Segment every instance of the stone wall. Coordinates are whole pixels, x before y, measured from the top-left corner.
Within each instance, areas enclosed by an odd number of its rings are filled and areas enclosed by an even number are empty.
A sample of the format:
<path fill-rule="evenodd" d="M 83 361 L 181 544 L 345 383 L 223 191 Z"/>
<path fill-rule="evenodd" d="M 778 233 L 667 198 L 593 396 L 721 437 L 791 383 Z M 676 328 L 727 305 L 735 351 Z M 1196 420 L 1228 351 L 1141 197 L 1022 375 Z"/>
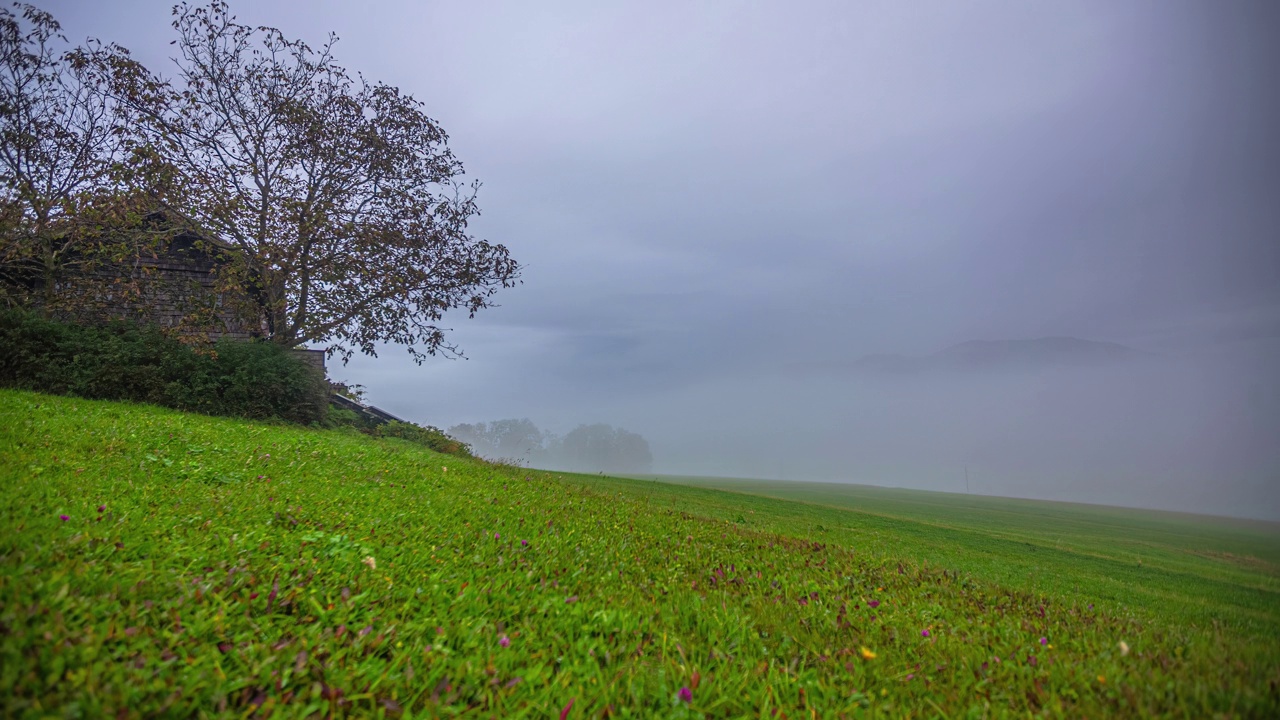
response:
<path fill-rule="evenodd" d="M 325 351 L 321 350 L 303 349 L 295 349 L 292 352 L 297 359 L 319 370 L 324 373 L 326 369 L 326 362 Z"/>

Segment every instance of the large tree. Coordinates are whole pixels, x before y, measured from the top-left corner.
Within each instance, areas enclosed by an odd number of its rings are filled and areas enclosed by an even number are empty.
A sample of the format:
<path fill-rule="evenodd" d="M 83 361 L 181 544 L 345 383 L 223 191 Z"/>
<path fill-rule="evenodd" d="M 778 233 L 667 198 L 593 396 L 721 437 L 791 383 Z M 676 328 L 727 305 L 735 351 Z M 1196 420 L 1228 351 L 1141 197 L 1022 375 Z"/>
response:
<path fill-rule="evenodd" d="M 478 214 L 475 183 L 462 183 L 463 167 L 447 147 L 447 134 L 423 110 L 423 104 L 398 88 L 352 75 L 333 61 L 334 35 L 316 49 L 273 28 L 240 25 L 222 1 L 203 7 L 175 6 L 176 77 L 165 79 L 148 71 L 117 47 L 97 53 L 98 66 L 114 74 L 113 95 L 133 111 L 133 122 L 171 174 L 163 202 L 170 216 L 234 248 L 220 278 L 229 286 L 246 287 L 273 340 L 284 345 L 319 343 L 346 360 L 357 350 L 372 355 L 380 342 L 404 345 L 419 363 L 428 355 L 457 353 L 439 325 L 446 311 L 461 308 L 471 314 L 490 305 L 494 292 L 518 282 L 519 268 L 504 246 L 470 236 L 467 223 Z"/>
<path fill-rule="evenodd" d="M 159 238 L 140 221 L 147 207 L 138 194 L 126 190 L 146 163 L 129 163 L 136 148 L 124 130 L 119 106 L 104 92 L 106 80 L 83 50 L 71 48 L 52 15 L 30 5 L 16 3 L 10 8 L 0 8 L 0 300 L 7 304 L 42 306 L 46 311 L 82 311 L 99 302 L 119 302 L 138 291 L 136 258 Z"/>

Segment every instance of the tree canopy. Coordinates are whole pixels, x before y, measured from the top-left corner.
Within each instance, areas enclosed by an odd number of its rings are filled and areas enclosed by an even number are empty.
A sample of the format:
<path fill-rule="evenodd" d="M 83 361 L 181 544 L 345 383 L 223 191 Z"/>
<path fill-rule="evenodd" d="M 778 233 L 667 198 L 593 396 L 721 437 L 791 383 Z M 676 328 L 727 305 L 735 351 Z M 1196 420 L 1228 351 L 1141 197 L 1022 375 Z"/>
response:
<path fill-rule="evenodd" d="M 53 15 L 30 5 L 14 4 L 12 8 L 0 8 L 0 298 L 8 305 L 38 304 L 48 310 L 79 307 L 107 296 L 106 283 L 93 272 L 108 263 L 123 263 L 140 250 L 139 197 L 128 191 L 127 159 L 131 148 L 119 105 L 105 91 L 105 79 L 88 60 L 84 50 L 70 47 Z M 111 278 L 110 289 L 117 297 L 134 289 L 125 276 Z M 85 287 L 96 280 L 99 288 Z"/>
<path fill-rule="evenodd" d="M 281 345 L 318 344 L 347 359 L 356 351 L 374 355 L 380 343 L 404 345 L 419 363 L 428 355 L 459 353 L 440 325 L 447 311 L 461 309 L 472 315 L 491 304 L 495 291 L 518 283 L 520 268 L 505 246 L 471 236 L 467 225 L 478 214 L 476 182 L 464 183 L 462 165 L 448 148 L 448 136 L 417 99 L 395 87 L 351 74 L 333 60 L 334 35 L 316 49 L 271 27 L 251 27 L 238 23 L 224 1 L 204 6 L 174 6 L 176 76 L 167 79 L 147 69 L 120 45 L 95 43 L 62 56 L 46 48 L 59 29 L 49 14 L 21 5 L 20 12 L 35 29 L 27 36 L 14 13 L 0 15 L 6 76 L 0 78 L 3 142 L 5 252 L 15 255 L 42 247 L 31 238 L 67 235 L 45 230 L 61 218 L 85 217 L 86 194 L 141 198 L 169 218 L 168 228 L 213 240 L 225 250 L 217 282 L 247 299 L 246 313 L 263 319 L 268 337 Z M 21 173 L 30 166 L 54 170 L 62 175 L 43 186 Z"/>

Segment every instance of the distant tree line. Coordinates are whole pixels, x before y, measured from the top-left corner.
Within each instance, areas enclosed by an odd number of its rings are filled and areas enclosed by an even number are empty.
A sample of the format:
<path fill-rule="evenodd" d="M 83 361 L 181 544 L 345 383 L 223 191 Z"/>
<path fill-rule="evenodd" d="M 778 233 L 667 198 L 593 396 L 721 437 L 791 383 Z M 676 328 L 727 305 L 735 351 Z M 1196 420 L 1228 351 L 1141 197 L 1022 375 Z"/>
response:
<path fill-rule="evenodd" d="M 647 440 L 639 434 L 605 424 L 580 425 L 562 437 L 539 429 L 530 419 L 507 419 L 486 423 L 460 424 L 447 429 L 449 435 L 470 445 L 474 454 L 493 460 L 513 461 L 535 467 L 589 473 L 647 473 L 651 471 L 653 459 Z"/>

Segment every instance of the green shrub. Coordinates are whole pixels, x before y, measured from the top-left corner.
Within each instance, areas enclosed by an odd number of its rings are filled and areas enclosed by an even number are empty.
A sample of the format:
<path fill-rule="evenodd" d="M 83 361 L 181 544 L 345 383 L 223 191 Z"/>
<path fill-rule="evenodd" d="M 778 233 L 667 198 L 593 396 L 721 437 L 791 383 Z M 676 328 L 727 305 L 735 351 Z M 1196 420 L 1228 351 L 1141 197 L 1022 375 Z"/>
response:
<path fill-rule="evenodd" d="M 82 326 L 46 319 L 24 310 L 7 310 L 0 315 L 0 386 L 98 399 L 141 402 L 208 414 L 261 419 L 274 418 L 305 424 L 325 422 L 329 409 L 327 384 L 320 372 L 293 357 L 288 350 L 270 343 L 221 340 L 210 350 L 198 351 L 164 334 L 158 327 L 116 322 L 103 326 Z"/>
<path fill-rule="evenodd" d="M 473 457 L 470 446 L 431 426 L 420 426 L 414 423 L 394 421 L 386 423 L 381 423 L 349 408 L 333 402 L 330 406 L 326 427 L 346 429 L 369 436 L 397 438 L 425 446 L 437 452 L 468 458 Z"/>
<path fill-rule="evenodd" d="M 202 399 L 209 402 L 216 398 L 217 404 L 204 410 L 210 414 L 263 418 L 274 417 L 301 423 L 325 422 L 329 408 L 328 385 L 319 371 L 293 357 L 286 348 L 267 342 L 248 342 L 223 339 L 216 344 L 211 367 L 201 379 L 200 385 L 190 385 L 194 390 L 202 385 L 213 390 L 191 398 L 192 404 Z"/>
<path fill-rule="evenodd" d="M 430 426 L 421 426 L 414 424 L 394 421 L 375 427 L 373 435 L 380 437 L 394 437 L 424 445 L 438 452 L 465 457 L 471 457 L 470 446 L 449 436 L 437 428 Z"/>
<path fill-rule="evenodd" d="M 351 409 L 339 406 L 335 404 L 331 404 L 326 425 L 332 428 L 338 428 L 347 427 L 365 430 L 366 423 L 361 416 Z"/>

